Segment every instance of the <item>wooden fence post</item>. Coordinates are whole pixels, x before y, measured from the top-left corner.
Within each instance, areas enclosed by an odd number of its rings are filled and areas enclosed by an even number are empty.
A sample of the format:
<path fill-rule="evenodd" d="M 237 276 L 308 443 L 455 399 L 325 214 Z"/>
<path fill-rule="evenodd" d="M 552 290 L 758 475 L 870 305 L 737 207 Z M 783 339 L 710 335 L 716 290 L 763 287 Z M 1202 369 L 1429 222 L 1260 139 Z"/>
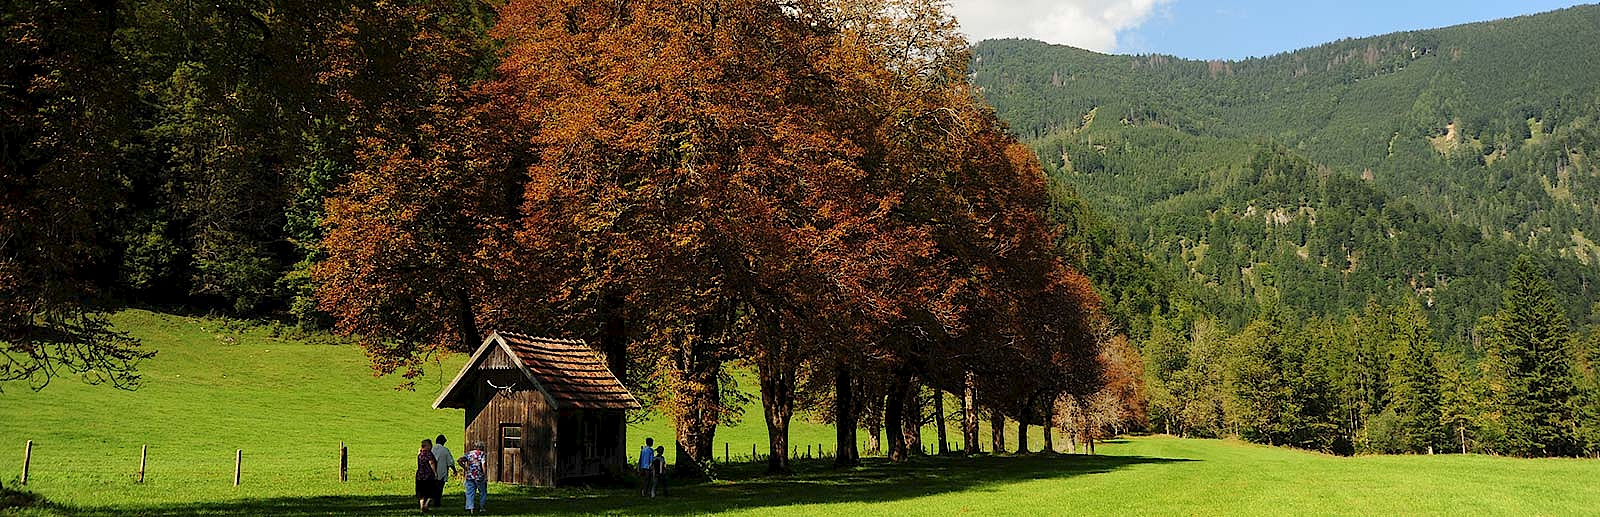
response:
<path fill-rule="evenodd" d="M 239 486 L 240 482 L 242 462 L 242 449 L 236 449 L 236 463 L 233 481 L 235 487 Z"/>
<path fill-rule="evenodd" d="M 25 448 L 25 455 L 22 473 L 20 483 L 22 485 L 26 485 L 28 480 L 30 464 L 31 464 L 31 452 L 33 444 L 33 440 L 27 440 Z"/>
<path fill-rule="evenodd" d="M 138 483 L 144 483 L 145 478 L 147 454 L 148 444 L 141 445 L 141 457 L 138 475 Z"/>
<path fill-rule="evenodd" d="M 724 463 L 731 463 L 729 444 L 728 442 L 725 442 L 725 446 Z"/>
<path fill-rule="evenodd" d="M 348 452 L 347 447 L 344 442 L 341 441 L 339 451 L 339 478 L 341 482 L 348 482 Z"/>
<path fill-rule="evenodd" d="M 758 461 L 757 455 L 757 445 L 754 443 L 752 443 L 752 447 L 751 462 L 755 462 Z M 31 445 L 31 440 L 30 443 Z"/>

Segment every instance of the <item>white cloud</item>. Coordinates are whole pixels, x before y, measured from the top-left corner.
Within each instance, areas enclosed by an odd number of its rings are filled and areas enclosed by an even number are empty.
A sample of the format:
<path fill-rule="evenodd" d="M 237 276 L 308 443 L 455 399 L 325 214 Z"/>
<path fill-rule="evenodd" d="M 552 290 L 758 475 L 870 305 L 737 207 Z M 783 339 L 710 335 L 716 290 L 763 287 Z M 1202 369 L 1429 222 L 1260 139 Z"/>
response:
<path fill-rule="evenodd" d="M 1053 43 L 1070 45 L 1101 52 L 1112 52 L 1118 50 L 1118 33 L 1141 25 L 1158 6 L 1175 0 L 950 0 L 950 10 L 960 23 L 962 32 L 975 42 L 984 39 L 1011 37 L 1031 38 Z"/>

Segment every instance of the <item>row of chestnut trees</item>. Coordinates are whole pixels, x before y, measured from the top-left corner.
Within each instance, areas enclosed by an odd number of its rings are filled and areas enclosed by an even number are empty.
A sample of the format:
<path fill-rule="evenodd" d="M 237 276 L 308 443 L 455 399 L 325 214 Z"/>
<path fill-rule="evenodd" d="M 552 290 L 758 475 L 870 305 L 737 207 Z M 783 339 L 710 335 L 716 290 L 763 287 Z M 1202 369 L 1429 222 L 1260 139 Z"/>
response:
<path fill-rule="evenodd" d="M 459 81 L 448 58 L 472 59 L 460 40 L 417 33 L 403 60 L 433 81 L 415 81 L 434 91 L 414 105 L 395 107 L 387 96 L 350 98 L 378 119 L 362 123 L 347 179 L 327 201 L 323 260 L 313 268 L 320 304 L 341 331 L 360 336 L 379 369 L 414 374 L 421 360 L 437 352 L 471 350 L 490 327 L 591 338 L 636 391 L 675 420 L 679 470 L 701 470 L 713 456 L 716 427 L 739 407 L 726 371 L 738 363 L 755 370 L 769 440 L 769 470 L 788 471 L 788 428 L 797 410 L 817 409 L 836 425 L 840 465 L 857 462 L 855 429 L 881 414 L 890 460 L 918 453 L 922 387 L 962 394 L 963 442 L 976 444 L 978 406 L 1009 414 L 1024 424 L 1049 420 L 1059 400 L 1087 400 L 1104 385 L 1098 343 L 1111 337 L 1097 318 L 1098 297 L 1085 278 L 1055 255 L 1056 229 L 1045 219 L 1046 181 L 1034 155 L 1011 136 L 967 81 L 967 46 L 938 5 L 892 0 L 860 2 L 731 0 L 711 2 L 515 1 L 499 6 L 491 31 L 499 64 L 481 80 Z M 357 58 L 329 79 L 357 81 L 385 71 Z M 425 10 L 407 6 L 380 18 L 427 20 Z M 360 50 L 362 33 L 355 30 L 337 44 Z"/>
<path fill-rule="evenodd" d="M 1471 342 L 1453 350 L 1442 347 L 1422 301 L 1412 296 L 1390 306 L 1371 301 L 1361 313 L 1341 318 L 1294 319 L 1285 308 L 1270 308 L 1232 335 L 1201 309 L 1181 306 L 1169 319 L 1158 318 L 1143 346 L 1151 427 L 1157 431 L 1189 436 L 1239 436 L 1252 441 L 1340 453 L 1423 453 L 1470 452 L 1524 456 L 1593 456 L 1600 452 L 1600 339 L 1574 331 L 1543 269 L 1525 256 L 1510 270 L 1499 312 L 1481 319 Z"/>
<path fill-rule="evenodd" d="M 415 377 L 430 356 L 473 350 L 493 328 L 585 339 L 600 348 L 637 395 L 675 419 L 679 467 L 698 471 L 711 459 L 716 427 L 742 407 L 730 368 L 756 371 L 774 471 L 788 470 L 788 425 L 797 412 L 815 412 L 837 425 L 840 464 L 856 463 L 856 428 L 885 429 L 891 460 L 919 453 L 926 392 L 960 394 L 963 444 L 978 444 L 979 407 L 997 422 L 1078 427 L 1123 420 L 1137 394 L 1137 355 L 1104 319 L 1090 281 L 1059 257 L 1060 230 L 1044 215 L 1053 201 L 1035 155 L 1017 142 L 970 85 L 968 47 L 940 6 L 905 0 L 520 0 L 503 2 L 227 1 L 52 1 L 6 4 L 2 200 L 0 204 L 0 331 L 6 355 L 0 379 L 41 384 L 65 372 L 87 372 L 119 386 L 137 385 L 137 362 L 153 353 L 106 325 L 103 313 L 127 303 L 180 306 L 295 319 L 357 337 L 378 372 Z"/>

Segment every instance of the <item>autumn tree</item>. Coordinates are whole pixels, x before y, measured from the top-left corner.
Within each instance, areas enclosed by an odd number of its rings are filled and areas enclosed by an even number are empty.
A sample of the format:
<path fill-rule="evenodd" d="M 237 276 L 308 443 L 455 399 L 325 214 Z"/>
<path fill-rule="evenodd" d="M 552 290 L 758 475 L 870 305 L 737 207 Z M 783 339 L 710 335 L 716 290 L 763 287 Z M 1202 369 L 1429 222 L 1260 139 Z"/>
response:
<path fill-rule="evenodd" d="M 514 2 L 504 6 L 494 34 L 506 42 L 506 57 L 491 89 L 519 119 L 519 141 L 538 156 L 529 167 L 520 244 L 532 256 L 559 256 L 550 276 L 554 305 L 581 312 L 595 312 L 598 301 L 622 292 L 632 356 L 661 359 L 645 367 L 665 372 L 661 398 L 677 419 L 680 470 L 697 471 L 710 458 L 718 416 L 733 409 L 718 397 L 723 367 L 734 358 L 750 357 L 760 373 L 769 427 L 785 430 L 792 411 L 795 363 L 817 334 L 809 314 L 832 303 L 836 289 L 818 289 L 819 262 L 856 241 L 862 218 L 888 209 L 863 196 L 846 201 L 834 193 L 856 181 L 846 143 L 819 128 L 814 98 L 824 86 L 807 60 L 807 28 L 797 14 L 769 2 L 732 1 L 695 3 L 643 2 L 627 4 Z M 786 469 L 786 433 L 774 431 L 774 469 Z"/>
<path fill-rule="evenodd" d="M 890 178 L 902 178 L 903 206 L 895 214 L 906 227 L 925 229 L 938 253 L 908 283 L 930 285 L 901 315 L 875 349 L 892 375 L 885 408 L 891 459 L 902 460 L 913 451 L 922 418 L 909 409 L 921 407 L 912 398 L 923 382 L 945 391 L 968 391 L 968 373 L 980 385 L 988 382 L 990 394 L 974 398 L 1010 405 L 1016 395 L 1037 400 L 1039 387 L 1001 381 L 1031 378 L 1018 371 L 1053 363 L 1025 359 L 1024 348 L 1045 359 L 1056 346 L 1081 346 L 1086 341 L 1067 333 L 1034 332 L 1048 326 L 1030 324 L 1045 320 L 1025 314 L 1028 304 L 1049 291 L 1052 272 L 1059 268 L 1050 245 L 1056 230 L 1042 216 L 1046 201 L 1044 178 L 1035 156 L 1013 138 L 978 99 L 964 76 L 968 60 L 963 42 L 953 34 L 953 24 L 937 7 L 898 2 L 872 3 L 866 13 L 893 13 L 901 23 L 877 23 L 857 37 L 865 49 L 883 48 L 876 53 L 844 54 L 839 58 L 871 61 L 872 56 L 889 56 L 887 63 L 875 67 L 877 80 L 846 83 L 839 98 L 859 104 L 860 126 L 874 129 L 872 138 L 863 140 L 865 170 Z M 1063 324 L 1072 325 L 1091 308 L 1080 298 L 1069 303 L 1040 305 Z M 862 13 L 853 19 L 872 19 Z"/>
<path fill-rule="evenodd" d="M 949 255 L 939 248 L 936 214 L 948 214 L 953 184 L 949 180 L 962 150 L 976 148 L 963 138 L 986 123 L 973 116 L 971 90 L 964 76 L 968 60 L 964 42 L 953 31 L 953 21 L 936 6 L 900 1 L 821 2 L 812 13 L 828 31 L 825 50 L 816 67 L 833 82 L 825 100 L 830 130 L 860 149 L 851 162 L 862 174 L 862 192 L 883 201 L 882 217 L 873 220 L 873 232 L 892 239 L 872 238 L 856 248 L 854 256 L 841 255 L 830 263 L 855 264 L 838 277 L 840 292 L 868 311 L 862 314 L 873 325 L 857 339 L 840 343 L 839 355 L 874 358 L 873 364 L 850 364 L 844 374 L 869 369 L 886 374 L 883 416 L 890 457 L 903 460 L 921 422 L 920 405 L 909 403 L 922 388 L 915 379 L 929 362 L 929 348 L 944 340 L 945 328 L 956 326 L 957 308 L 952 299 L 963 283 L 949 280 Z M 841 441 L 840 448 L 854 447 Z"/>
<path fill-rule="evenodd" d="M 380 6 L 352 19 L 334 42 L 328 80 L 363 122 L 353 169 L 326 208 L 322 300 L 343 330 L 369 337 L 369 350 L 382 371 L 408 367 L 432 351 L 467 348 L 485 322 L 600 336 L 602 346 L 625 381 L 670 413 L 676 422 L 680 472 L 699 473 L 710 459 L 717 425 L 738 415 L 725 368 L 737 359 L 755 367 L 761 390 L 772 472 L 788 470 L 788 432 L 802 378 L 832 373 L 837 426 L 854 429 L 857 410 L 877 403 L 855 392 L 882 393 L 892 455 L 903 460 L 924 418 L 915 395 L 924 385 L 959 386 L 960 364 L 988 349 L 984 340 L 1027 340 L 1040 367 L 1092 371 L 1092 360 L 1058 362 L 1053 351 L 1091 349 L 1077 329 L 1094 304 L 1092 290 L 1052 255 L 1054 229 L 1043 217 L 1043 175 L 1034 156 L 1012 138 L 967 83 L 965 45 L 939 7 L 904 1 L 775 3 L 753 0 L 711 2 L 511 2 L 499 7 L 491 35 L 501 43 L 501 61 L 488 81 L 468 86 L 460 75 L 478 49 L 446 14 L 423 7 Z M 371 109 L 393 72 L 417 101 L 391 111 Z M 1000 335 L 976 324 L 993 313 L 1012 323 Z M 1011 373 L 1006 351 L 984 375 Z M 861 386 L 858 376 L 887 379 L 887 389 Z M 410 35 L 403 39 L 367 39 L 373 33 Z"/>
<path fill-rule="evenodd" d="M 1145 388 L 1141 374 L 1143 369 L 1142 359 L 1125 335 L 1111 330 L 1107 321 L 1096 335 L 1102 342 L 1096 359 L 1103 379 L 1098 389 L 1086 396 L 1068 394 L 1071 398 L 1084 400 L 1083 420 L 1070 428 L 1086 430 L 1083 436 L 1092 453 L 1094 440 L 1108 436 L 1114 436 L 1131 429 L 1139 428 L 1145 423 L 1147 411 Z M 1046 450 L 1054 450 L 1047 433 Z M 1054 427 L 1056 422 L 1047 420 L 1044 425 Z"/>
<path fill-rule="evenodd" d="M 500 145 L 510 137 L 499 133 L 498 111 L 470 84 L 482 43 L 471 23 L 453 12 L 424 5 L 381 4 L 354 10 L 332 37 L 326 71 L 318 78 L 334 89 L 356 132 L 353 168 L 327 201 L 322 245 L 328 257 L 314 269 L 321 309 L 332 315 L 340 331 L 360 337 L 378 373 L 402 371 L 408 379 L 420 374 L 421 361 L 436 352 L 472 350 L 481 340 L 479 319 L 489 317 L 484 305 L 495 285 L 492 273 L 511 235 L 520 177 L 511 165 L 514 157 Z"/>
<path fill-rule="evenodd" d="M 123 198 L 123 179 L 114 166 L 120 143 L 131 136 L 124 108 L 131 102 L 113 45 L 115 32 L 122 27 L 116 5 L 102 2 L 43 1 L 5 4 L 0 32 L 0 126 L 0 383 L 24 381 L 37 390 L 63 375 L 82 375 L 86 381 L 130 389 L 138 385 L 137 363 L 154 355 L 126 334 L 112 329 L 104 314 L 112 281 L 115 209 Z"/>

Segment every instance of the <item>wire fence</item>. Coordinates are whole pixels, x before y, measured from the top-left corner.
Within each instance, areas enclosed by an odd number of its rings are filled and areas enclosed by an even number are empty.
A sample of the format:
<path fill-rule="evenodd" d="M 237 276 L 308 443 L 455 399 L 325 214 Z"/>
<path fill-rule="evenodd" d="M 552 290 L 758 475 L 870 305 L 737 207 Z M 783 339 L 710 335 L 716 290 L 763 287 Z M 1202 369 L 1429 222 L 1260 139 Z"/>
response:
<path fill-rule="evenodd" d="M 736 448 L 729 442 L 724 442 L 720 454 L 712 454 L 711 463 L 727 464 L 744 463 L 762 463 L 771 460 L 770 446 L 766 444 L 750 443 L 747 453 L 743 446 Z M 789 451 L 789 460 L 831 460 L 836 458 L 838 450 L 823 443 L 792 445 Z M 233 465 L 231 480 L 233 486 L 240 486 L 249 480 L 247 459 L 242 448 L 236 448 L 233 452 Z M 27 440 L 24 445 L 22 467 L 18 484 L 26 486 L 34 473 L 35 440 Z M 150 444 L 141 444 L 138 450 L 137 469 L 131 473 L 135 483 L 144 484 L 150 471 Z M 337 480 L 341 482 L 349 482 L 350 458 L 349 449 L 345 442 L 340 442 L 335 452 Z M 934 455 L 940 453 L 936 444 L 923 444 L 921 448 L 923 455 Z M 878 450 L 870 450 L 858 444 L 859 456 L 869 457 L 883 454 Z M 392 458 L 385 456 L 385 469 L 393 468 Z M 961 454 L 959 444 L 947 451 L 952 454 Z M 78 457 L 82 455 L 69 452 L 63 454 L 67 457 Z"/>

